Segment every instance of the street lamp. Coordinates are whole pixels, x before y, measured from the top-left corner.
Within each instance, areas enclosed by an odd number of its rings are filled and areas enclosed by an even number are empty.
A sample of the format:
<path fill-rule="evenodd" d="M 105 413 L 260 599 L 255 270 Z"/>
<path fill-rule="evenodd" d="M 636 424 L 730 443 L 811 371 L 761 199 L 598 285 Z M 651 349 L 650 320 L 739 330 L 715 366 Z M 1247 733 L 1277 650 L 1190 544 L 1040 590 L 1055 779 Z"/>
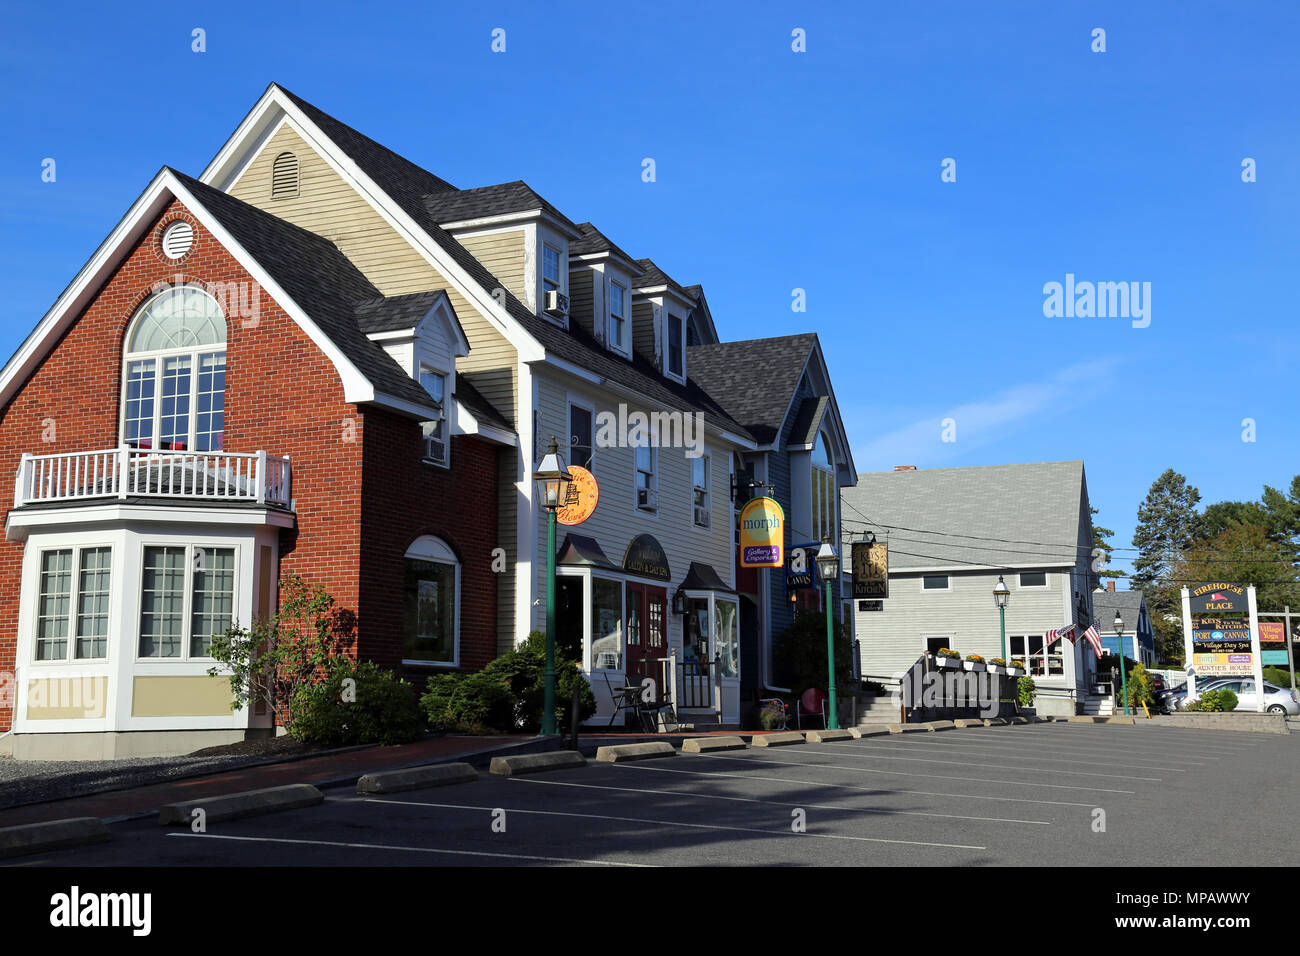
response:
<path fill-rule="evenodd" d="M 1001 574 L 992 592 L 1000 612 L 1001 640 L 1001 656 L 1003 660 L 1007 660 L 1005 628 L 1005 610 L 1009 599 L 1010 591 L 1004 580 Z"/>
<path fill-rule="evenodd" d="M 839 729 L 836 691 L 833 630 L 831 584 L 839 574 L 839 559 L 828 538 L 825 538 L 816 557 L 817 570 L 825 586 L 825 605 L 829 682 L 828 704 L 829 708 L 828 729 Z"/>
<path fill-rule="evenodd" d="M 552 435 L 547 452 L 533 477 L 537 484 L 541 502 L 548 515 L 547 552 L 545 658 L 543 715 L 540 731 L 542 735 L 553 735 L 557 733 L 555 714 L 555 619 L 556 589 L 555 561 L 556 513 L 564 503 L 572 477 L 558 451 L 556 438 Z"/>
<path fill-rule="evenodd" d="M 1113 623 L 1113 627 L 1119 643 L 1123 703 L 1125 716 L 1130 713 L 1126 682 L 1124 638 L 1124 623 L 1121 613 L 1117 609 Z"/>

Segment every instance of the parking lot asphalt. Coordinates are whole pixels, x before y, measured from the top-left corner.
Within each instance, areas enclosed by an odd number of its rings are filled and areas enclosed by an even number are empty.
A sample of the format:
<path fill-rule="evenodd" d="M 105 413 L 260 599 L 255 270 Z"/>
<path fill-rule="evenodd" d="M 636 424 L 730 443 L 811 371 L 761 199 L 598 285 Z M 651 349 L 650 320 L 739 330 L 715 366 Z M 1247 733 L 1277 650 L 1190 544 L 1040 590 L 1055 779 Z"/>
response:
<path fill-rule="evenodd" d="M 1229 852 L 1234 865 L 1290 865 L 1299 847 L 1290 822 L 1300 804 L 1300 745 L 1297 737 L 1161 727 L 1055 723 L 874 737 L 828 744 L 743 750 L 585 767 L 521 777 L 481 776 L 471 783 L 379 796 L 334 789 L 315 807 L 209 825 L 205 833 L 161 827 L 152 819 L 113 824 L 111 842 L 14 859 L 9 866 L 447 866 L 592 865 L 615 867 L 678 865 L 1020 865 L 1146 866 L 1215 864 Z"/>

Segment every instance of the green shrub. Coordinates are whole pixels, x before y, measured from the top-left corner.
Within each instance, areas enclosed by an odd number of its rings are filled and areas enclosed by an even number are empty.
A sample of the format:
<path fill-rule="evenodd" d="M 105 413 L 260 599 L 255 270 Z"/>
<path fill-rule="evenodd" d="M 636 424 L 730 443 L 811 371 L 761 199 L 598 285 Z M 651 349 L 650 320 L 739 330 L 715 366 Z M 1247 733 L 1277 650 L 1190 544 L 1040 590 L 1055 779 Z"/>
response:
<path fill-rule="evenodd" d="M 1018 678 L 1017 683 L 1018 701 L 1021 706 L 1031 706 L 1036 696 L 1036 685 L 1033 679 L 1027 675 Z"/>
<path fill-rule="evenodd" d="M 334 668 L 324 681 L 299 688 L 293 702 L 294 722 L 288 731 L 296 740 L 329 746 L 342 746 L 360 744 L 399 744 L 414 740 L 421 733 L 421 720 L 413 686 L 373 662 L 367 661 L 357 666 L 345 665 Z"/>
<path fill-rule="evenodd" d="M 1127 672 L 1121 680 L 1121 692 L 1126 679 L 1130 710 L 1135 711 L 1145 703 L 1148 707 L 1155 705 L 1154 688 L 1151 676 L 1144 664 L 1138 663 L 1133 666 L 1132 672 Z"/>
<path fill-rule="evenodd" d="M 1273 667 L 1263 668 L 1263 679 L 1267 682 L 1279 687 L 1289 689 L 1291 686 L 1291 678 L 1290 671 L 1285 668 Z"/>
<path fill-rule="evenodd" d="M 827 689 L 828 679 L 827 638 L 826 619 L 822 612 L 801 612 L 795 620 L 777 639 L 774 650 L 774 664 L 780 685 L 791 688 L 792 696 L 797 697 L 809 688 Z M 850 642 L 846 631 L 840 622 L 833 620 L 835 673 L 837 686 L 848 686 L 851 674 L 851 659 Z"/>
<path fill-rule="evenodd" d="M 1188 707 L 1189 710 L 1205 712 L 1228 712 L 1234 710 L 1238 703 L 1238 698 L 1232 690 L 1226 688 L 1221 690 L 1214 690 L 1203 693 L 1198 700 Z"/>
<path fill-rule="evenodd" d="M 1230 689 L 1226 688 L 1218 691 L 1219 706 L 1219 710 L 1226 712 L 1230 712 L 1236 709 L 1239 701 L 1237 695 Z"/>
<path fill-rule="evenodd" d="M 544 702 L 545 636 L 534 630 L 524 642 L 491 662 L 477 674 L 448 674 L 430 679 L 420 703 L 434 730 L 473 733 L 488 731 L 537 733 L 541 727 Z M 568 728 L 574 688 L 579 690 L 579 721 L 586 719 L 596 712 L 595 697 L 575 661 L 565 658 L 557 647 L 555 661 L 557 726 L 562 730 Z"/>

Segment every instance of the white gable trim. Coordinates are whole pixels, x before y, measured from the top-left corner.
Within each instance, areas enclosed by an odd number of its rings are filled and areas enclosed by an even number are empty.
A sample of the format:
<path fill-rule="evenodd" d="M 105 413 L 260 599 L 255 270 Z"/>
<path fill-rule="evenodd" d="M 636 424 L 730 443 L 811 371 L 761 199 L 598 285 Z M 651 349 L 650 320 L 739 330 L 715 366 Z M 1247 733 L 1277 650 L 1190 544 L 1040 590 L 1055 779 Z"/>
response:
<path fill-rule="evenodd" d="M 261 144 L 261 135 L 269 124 L 278 126 L 279 113 L 287 117 L 293 130 L 403 238 L 433 266 L 456 285 L 457 290 L 496 326 L 518 352 L 521 362 L 545 359 L 543 348 L 497 301 L 444 252 L 430 236 L 417 224 L 273 83 L 199 177 L 200 181 L 226 191 Z"/>

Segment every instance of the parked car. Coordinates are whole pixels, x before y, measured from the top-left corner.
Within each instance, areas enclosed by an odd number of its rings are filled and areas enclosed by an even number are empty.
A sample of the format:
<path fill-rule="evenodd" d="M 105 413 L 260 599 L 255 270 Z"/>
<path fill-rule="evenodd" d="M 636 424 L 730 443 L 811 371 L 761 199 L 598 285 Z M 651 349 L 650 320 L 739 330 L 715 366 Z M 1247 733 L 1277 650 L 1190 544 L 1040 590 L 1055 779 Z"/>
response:
<path fill-rule="evenodd" d="M 1231 689 L 1237 697 L 1236 711 L 1256 712 L 1257 703 L 1254 678 L 1221 678 L 1198 687 L 1193 701 L 1209 690 Z M 1269 713 L 1281 713 L 1291 715 L 1300 715 L 1300 704 L 1295 693 L 1289 689 L 1280 688 L 1268 682 L 1264 682 L 1264 710 Z M 1187 707 L 1188 699 L 1185 695 L 1179 709 Z"/>

